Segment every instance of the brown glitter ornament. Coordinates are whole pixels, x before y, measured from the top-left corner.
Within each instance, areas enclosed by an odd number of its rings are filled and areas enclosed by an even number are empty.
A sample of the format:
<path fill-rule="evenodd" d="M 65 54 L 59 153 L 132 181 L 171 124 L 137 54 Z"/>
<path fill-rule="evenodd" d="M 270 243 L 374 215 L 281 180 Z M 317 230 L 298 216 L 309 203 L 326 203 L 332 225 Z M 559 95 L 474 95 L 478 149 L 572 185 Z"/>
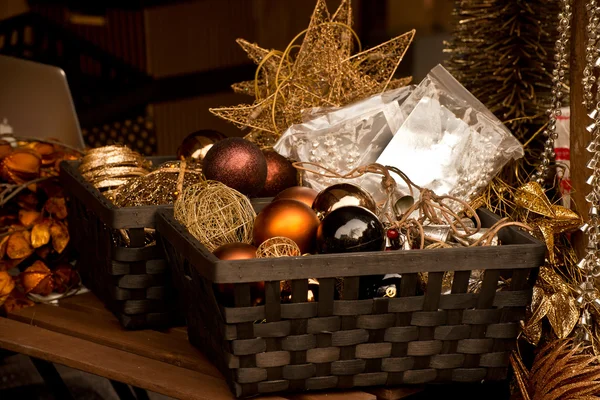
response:
<path fill-rule="evenodd" d="M 317 191 L 311 188 L 300 186 L 295 186 L 284 190 L 277 195 L 273 200 L 274 201 L 285 199 L 297 200 L 305 204 L 309 207 L 312 207 L 314 200 L 318 194 Z"/>
<path fill-rule="evenodd" d="M 267 176 L 265 184 L 261 192 L 258 193 L 257 197 L 272 197 L 278 194 L 285 189 L 298 185 L 297 171 L 289 160 L 273 150 L 263 150 L 264 155 L 267 163 Z"/>
<path fill-rule="evenodd" d="M 174 207 L 174 215 L 177 220 L 182 223 L 195 238 L 211 251 L 224 244 L 237 242 L 250 243 L 252 239 L 253 226 L 256 215 L 248 198 L 239 192 L 219 182 L 213 181 L 206 181 L 195 185 L 185 188 L 176 201 Z"/>
<path fill-rule="evenodd" d="M 238 43 L 253 61 L 258 64 L 255 81 L 238 83 L 232 87 L 237 92 L 255 96 L 254 104 L 210 109 L 212 113 L 241 127 L 254 129 L 245 137 L 262 146 L 272 145 L 291 124 L 301 122 L 301 110 L 322 106 L 342 106 L 386 90 L 403 86 L 409 83 L 411 79 L 392 79 L 415 34 L 413 30 L 375 47 L 352 55 L 356 34 L 352 29 L 351 0 L 343 0 L 335 13 L 331 16 L 325 0 L 318 0 L 308 28 L 297 35 L 283 52 L 264 49 L 239 38 Z M 305 34 L 301 46 L 295 43 Z"/>
<path fill-rule="evenodd" d="M 243 194 L 250 196 L 259 192 L 264 186 L 267 175 L 267 164 L 264 156 L 260 149 L 254 144 L 242 138 L 227 138 L 213 145 L 206 155 L 203 162 L 203 170 L 205 177 L 209 180 L 219 181 Z"/>
<path fill-rule="evenodd" d="M 182 142 L 180 146 L 177 150 L 177 157 L 182 160 L 191 158 L 201 162 L 203 160 L 207 153 L 214 144 L 226 138 L 224 134 L 214 130 L 199 130 L 188 135 Z"/>
<path fill-rule="evenodd" d="M 313 210 L 305 204 L 297 200 L 283 199 L 271 203 L 264 208 L 259 214 L 254 223 L 253 236 L 254 245 L 260 245 L 268 239 L 275 237 L 282 236 L 293 240 L 301 250 L 301 254 L 311 253 L 314 248 L 316 231 L 319 225 L 319 220 Z"/>
<path fill-rule="evenodd" d="M 301 251 L 297 244 L 292 240 L 286 237 L 274 237 L 266 240 L 260 245 L 256 251 L 256 258 L 288 257 L 301 256 Z"/>

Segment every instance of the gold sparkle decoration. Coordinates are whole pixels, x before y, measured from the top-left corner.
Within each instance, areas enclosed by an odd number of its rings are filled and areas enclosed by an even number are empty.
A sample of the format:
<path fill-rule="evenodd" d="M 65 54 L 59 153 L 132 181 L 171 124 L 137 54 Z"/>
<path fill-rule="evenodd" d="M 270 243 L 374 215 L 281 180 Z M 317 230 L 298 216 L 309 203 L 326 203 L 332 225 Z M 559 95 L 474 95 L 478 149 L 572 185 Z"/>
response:
<path fill-rule="evenodd" d="M 267 50 L 239 38 L 237 42 L 253 61 L 258 65 L 254 81 L 243 82 L 233 85 L 234 91 L 255 96 L 254 104 L 209 109 L 213 114 L 228 121 L 245 130 L 251 129 L 245 138 L 263 147 L 272 146 L 284 131 L 291 125 L 302 121 L 302 110 L 317 107 L 340 107 L 386 90 L 404 86 L 411 82 L 411 78 L 393 79 L 396 71 L 415 35 L 413 30 L 365 51 L 361 51 L 358 37 L 351 27 L 353 22 L 350 0 L 343 0 L 335 13 L 331 15 L 324 0 L 318 0 L 307 29 L 296 36 L 284 51 Z M 352 55 L 356 42 L 360 52 Z M 304 35 L 302 45 L 295 44 Z"/>
<path fill-rule="evenodd" d="M 581 217 L 575 212 L 565 207 L 558 205 L 554 205 L 550 202 L 543 189 L 537 182 L 532 181 L 518 188 L 515 193 L 515 202 L 517 206 L 521 207 L 527 211 L 539 215 L 539 217 L 530 218 L 529 224 L 536 229 L 533 233 L 539 238 L 545 242 L 548 250 L 548 262 L 553 265 L 556 264 L 555 245 L 555 236 L 564 233 L 577 229 L 583 222 Z"/>

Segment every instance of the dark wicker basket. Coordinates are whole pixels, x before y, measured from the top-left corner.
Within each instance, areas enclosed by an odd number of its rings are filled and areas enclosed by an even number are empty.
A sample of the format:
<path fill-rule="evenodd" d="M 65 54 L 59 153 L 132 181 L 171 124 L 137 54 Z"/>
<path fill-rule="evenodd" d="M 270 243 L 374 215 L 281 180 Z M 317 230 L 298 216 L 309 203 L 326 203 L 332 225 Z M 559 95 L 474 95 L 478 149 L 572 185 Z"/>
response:
<path fill-rule="evenodd" d="M 173 206 L 158 206 L 117 208 L 81 176 L 78 170 L 79 161 L 63 161 L 61 165 L 60 179 L 70 196 L 68 221 L 72 245 L 78 256 L 77 267 L 81 275 L 84 285 L 97 295 L 118 318 L 125 329 L 139 329 L 164 327 L 182 321 L 181 313 L 177 313 L 177 303 L 170 272 L 161 247 L 156 245 L 145 246 L 145 237 L 144 228 L 153 228 L 155 224 L 155 215 L 158 209 Z M 121 246 L 115 239 L 119 229 L 127 229 L 131 244 L 127 247 Z M 149 158 L 156 164 L 175 158 L 173 157 L 153 157 Z"/>
<path fill-rule="evenodd" d="M 186 314 L 190 341 L 205 352 L 224 374 L 236 396 L 243 397 L 264 393 L 436 382 L 468 382 L 505 379 L 507 373 L 509 352 L 519 330 L 519 324 L 531 299 L 531 287 L 544 260 L 545 245 L 527 234 L 512 228 L 504 228 L 499 234 L 502 246 L 469 248 L 318 255 L 291 258 L 220 261 L 195 239 L 174 219 L 172 210 L 160 210 L 157 217 L 157 228 L 173 273 L 174 282 L 187 306 Z M 360 276 L 402 273 L 398 298 L 359 299 Z M 235 307 L 228 307 L 218 301 L 212 288 L 215 283 L 233 283 L 235 288 Z M 265 305 L 251 306 L 250 283 L 265 281 Z M 472 269 L 485 270 L 482 286 L 478 293 L 468 293 L 467 287 Z M 280 280 L 292 280 L 292 303 L 283 304 L 280 299 Z M 308 278 L 319 278 L 318 302 L 307 302 Z M 441 294 L 444 271 L 454 271 L 451 294 Z M 499 219 L 487 210 L 478 210 L 481 220 L 487 228 Z M 418 272 L 429 272 L 425 295 L 418 295 Z M 344 277 L 341 300 L 336 300 L 336 277 Z M 509 287 L 497 292 L 500 277 L 511 278 Z"/>

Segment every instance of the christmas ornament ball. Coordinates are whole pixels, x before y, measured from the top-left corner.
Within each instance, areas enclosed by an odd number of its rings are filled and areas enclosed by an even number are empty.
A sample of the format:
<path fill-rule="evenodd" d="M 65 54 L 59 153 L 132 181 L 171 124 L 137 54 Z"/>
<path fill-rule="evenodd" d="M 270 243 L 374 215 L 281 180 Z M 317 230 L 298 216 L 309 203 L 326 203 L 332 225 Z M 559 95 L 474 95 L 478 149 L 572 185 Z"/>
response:
<path fill-rule="evenodd" d="M 338 208 L 345 206 L 359 206 L 367 209 L 374 213 L 378 212 L 376 203 L 371 195 L 359 186 L 347 183 L 342 183 L 330 186 L 319 192 L 314 201 L 312 207 L 316 214 L 322 219 L 330 212 Z"/>
<path fill-rule="evenodd" d="M 300 201 L 289 199 L 282 199 L 268 204 L 258 215 L 254 223 L 253 236 L 253 243 L 258 246 L 268 239 L 279 236 L 286 237 L 294 241 L 300 249 L 302 254 L 313 252 L 316 232 L 319 225 L 319 221 L 316 215 L 310 207 Z"/>
<path fill-rule="evenodd" d="M 234 137 L 221 140 L 213 145 L 207 153 L 203 162 L 203 169 L 205 177 L 209 180 L 219 181 L 243 194 L 250 196 L 257 194 L 264 186 L 267 175 L 267 163 L 261 150 L 254 144 L 242 138 L 236 138 Z"/>
<path fill-rule="evenodd" d="M 275 151 L 273 150 L 262 150 L 267 163 L 267 176 L 265 184 L 261 192 L 258 193 L 257 197 L 272 197 L 278 194 L 282 191 L 286 189 L 297 185 L 297 171 L 289 160 Z"/>
<path fill-rule="evenodd" d="M 336 253 L 359 252 L 382 251 L 385 247 L 385 238 L 386 232 L 383 225 L 373 212 L 363 207 L 355 206 L 344 206 L 331 211 L 321 222 L 317 230 L 317 253 Z"/>
<path fill-rule="evenodd" d="M 305 204 L 311 208 L 314 201 L 319 192 L 311 188 L 300 186 L 294 186 L 280 192 L 272 201 L 277 201 L 283 199 L 290 199 L 299 201 Z"/>
<path fill-rule="evenodd" d="M 182 142 L 177 151 L 177 157 L 182 160 L 190 158 L 202 161 L 212 146 L 216 143 L 226 138 L 224 134 L 214 130 L 199 130 L 188 135 Z"/>
<path fill-rule="evenodd" d="M 237 242 L 235 243 L 231 243 L 225 244 L 219 247 L 212 252 L 218 259 L 223 260 L 238 260 L 256 258 L 256 247 L 246 243 Z"/>

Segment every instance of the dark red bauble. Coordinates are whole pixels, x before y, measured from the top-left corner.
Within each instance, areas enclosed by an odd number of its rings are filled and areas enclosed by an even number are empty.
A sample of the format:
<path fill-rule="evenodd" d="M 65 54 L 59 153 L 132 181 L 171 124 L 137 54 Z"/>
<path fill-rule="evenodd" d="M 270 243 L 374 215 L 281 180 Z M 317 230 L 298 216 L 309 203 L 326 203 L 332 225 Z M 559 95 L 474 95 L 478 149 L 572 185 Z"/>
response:
<path fill-rule="evenodd" d="M 264 150 L 263 153 L 267 163 L 267 178 L 263 190 L 257 194 L 258 197 L 271 197 L 275 196 L 285 189 L 298 185 L 297 175 L 297 171 L 289 160 L 272 150 Z"/>
<path fill-rule="evenodd" d="M 319 225 L 319 219 L 311 208 L 300 201 L 288 199 L 283 199 L 270 203 L 260 212 L 255 221 L 253 231 L 253 238 L 254 244 L 258 246 L 266 240 L 275 237 L 286 237 L 294 241 L 300 249 L 302 254 L 313 252 L 314 247 L 316 231 Z"/>
<path fill-rule="evenodd" d="M 177 157 L 182 160 L 190 158 L 197 160 L 201 162 L 203 160 L 207 153 L 214 144 L 226 138 L 226 136 L 218 131 L 210 130 L 199 130 L 188 135 L 182 142 L 177 151 Z"/>
<path fill-rule="evenodd" d="M 299 201 L 311 207 L 314 201 L 318 194 L 318 192 L 311 188 L 300 186 L 294 186 L 280 192 L 273 200 L 273 202 L 284 199 L 290 199 Z"/>
<path fill-rule="evenodd" d="M 218 181 L 248 196 L 256 195 L 264 186 L 267 175 L 267 162 L 261 150 L 254 144 L 242 138 L 228 138 L 218 142 L 212 146 L 205 156 L 203 163 L 203 169 L 205 177 L 209 180 L 213 180 Z"/>

